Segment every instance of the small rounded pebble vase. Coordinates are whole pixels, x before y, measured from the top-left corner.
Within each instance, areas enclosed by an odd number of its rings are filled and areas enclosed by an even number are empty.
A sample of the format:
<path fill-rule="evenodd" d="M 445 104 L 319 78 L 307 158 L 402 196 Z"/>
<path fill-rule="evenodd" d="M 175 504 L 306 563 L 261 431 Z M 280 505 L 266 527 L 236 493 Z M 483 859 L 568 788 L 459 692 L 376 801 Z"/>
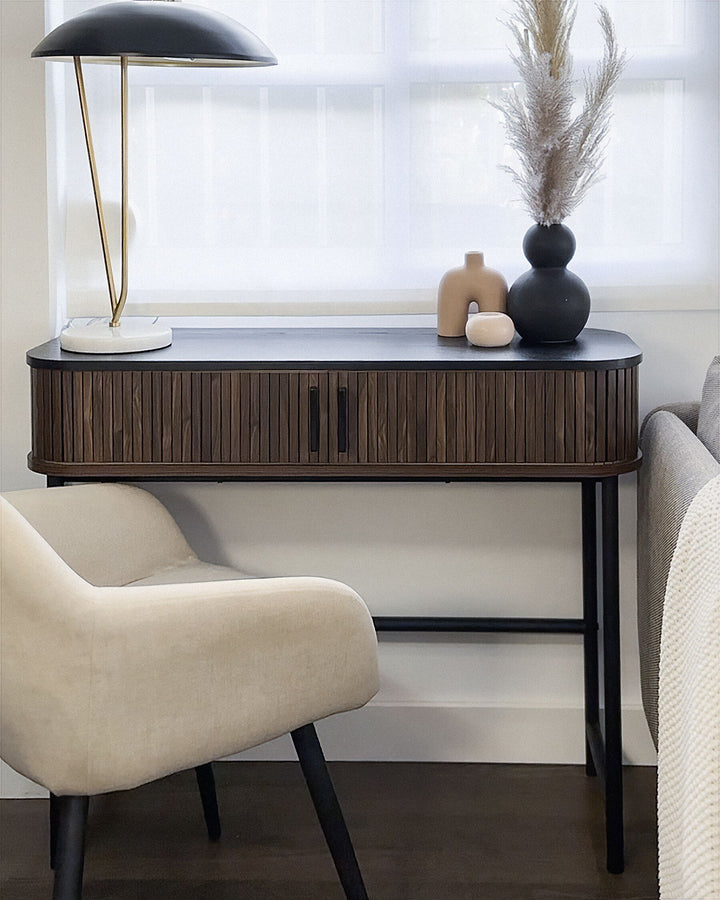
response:
<path fill-rule="evenodd" d="M 485 266 L 483 252 L 468 252 L 465 256 L 465 266 L 448 271 L 441 280 L 438 291 L 437 318 L 437 332 L 440 337 L 463 337 L 465 333 L 470 304 L 476 301 L 479 312 L 505 312 L 507 305 L 507 283 L 501 273 Z"/>
<path fill-rule="evenodd" d="M 483 312 L 469 316 L 465 330 L 466 336 L 470 343 L 479 347 L 502 347 L 508 345 L 511 341 L 515 331 L 513 323 L 509 316 L 499 312 Z"/>

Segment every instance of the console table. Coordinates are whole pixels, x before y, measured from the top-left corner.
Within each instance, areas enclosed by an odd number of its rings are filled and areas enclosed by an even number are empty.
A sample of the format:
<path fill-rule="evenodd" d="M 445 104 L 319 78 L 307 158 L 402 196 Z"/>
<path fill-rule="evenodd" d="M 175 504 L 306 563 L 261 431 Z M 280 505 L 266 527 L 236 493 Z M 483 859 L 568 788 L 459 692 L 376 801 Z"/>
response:
<path fill-rule="evenodd" d="M 624 867 L 621 740 L 618 546 L 618 475 L 638 468 L 637 428 L 639 348 L 624 334 L 587 328 L 572 344 L 527 346 L 516 338 L 507 348 L 474 348 L 463 339 L 439 338 L 432 329 L 406 328 L 250 329 L 176 329 L 172 346 L 148 353 L 102 356 L 63 352 L 55 339 L 30 351 L 33 432 L 29 468 L 46 475 L 49 484 L 93 480 L 384 480 L 563 481 L 582 485 L 583 613 L 579 618 L 375 617 L 377 631 L 424 631 L 578 633 L 583 638 L 587 773 L 605 779 L 607 870 L 618 873 Z M 598 625 L 599 598 L 602 602 L 603 714 L 601 718 Z M 598 598 L 598 559 L 602 570 L 601 594 Z M 596 529 L 598 493 L 600 501 L 600 534 Z"/>

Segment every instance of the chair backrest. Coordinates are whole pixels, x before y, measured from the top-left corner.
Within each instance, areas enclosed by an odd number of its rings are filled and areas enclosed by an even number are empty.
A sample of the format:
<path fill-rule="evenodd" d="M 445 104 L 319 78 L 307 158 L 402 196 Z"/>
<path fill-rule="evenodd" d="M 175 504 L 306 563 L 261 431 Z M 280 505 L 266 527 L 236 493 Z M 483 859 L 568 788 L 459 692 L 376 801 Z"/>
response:
<path fill-rule="evenodd" d="M 162 504 L 148 492 L 128 485 L 108 484 L 90 484 L 12 492 L 2 495 L 47 542 L 62 559 L 82 578 L 96 586 L 118 586 L 149 576 L 162 569 L 195 558 L 194 554 L 174 520 Z"/>

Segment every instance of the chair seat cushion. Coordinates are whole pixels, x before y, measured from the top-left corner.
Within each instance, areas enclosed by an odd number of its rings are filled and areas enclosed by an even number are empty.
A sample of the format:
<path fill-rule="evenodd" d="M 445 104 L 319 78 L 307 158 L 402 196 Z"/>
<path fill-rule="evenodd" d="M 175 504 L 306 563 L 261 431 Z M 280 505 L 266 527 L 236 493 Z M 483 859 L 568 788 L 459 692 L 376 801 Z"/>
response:
<path fill-rule="evenodd" d="M 191 559 L 184 563 L 162 569 L 149 576 L 130 582 L 127 586 L 135 586 L 211 582 L 244 579 L 254 577 L 245 574 L 236 569 L 230 567 L 208 563 L 197 559 Z"/>

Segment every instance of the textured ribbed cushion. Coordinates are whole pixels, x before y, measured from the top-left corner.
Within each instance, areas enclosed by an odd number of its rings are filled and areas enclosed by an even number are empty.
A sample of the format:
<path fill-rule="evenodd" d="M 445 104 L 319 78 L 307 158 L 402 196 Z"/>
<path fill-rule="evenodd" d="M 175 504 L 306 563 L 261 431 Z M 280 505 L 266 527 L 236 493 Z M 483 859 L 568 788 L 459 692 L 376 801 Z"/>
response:
<path fill-rule="evenodd" d="M 697 494 L 685 516 L 672 562 L 666 590 L 660 665 L 658 767 L 658 841 L 660 900 L 718 900 L 720 896 L 720 690 L 720 476 L 712 480 Z"/>
<path fill-rule="evenodd" d="M 716 356 L 708 369 L 703 389 L 699 412 L 697 434 L 699 438 L 718 461 L 720 461 L 720 356 Z"/>
<path fill-rule="evenodd" d="M 707 482 L 720 473 L 720 465 L 686 424 L 672 412 L 660 408 L 645 419 L 640 441 L 644 459 L 638 477 L 638 502 L 637 597 L 641 684 L 644 709 L 652 737 L 657 747 L 658 714 L 657 709 L 659 660 L 664 597 L 669 569 L 682 522 L 689 506 L 696 494 Z M 685 409 L 686 420 L 693 420 L 692 409 Z"/>

